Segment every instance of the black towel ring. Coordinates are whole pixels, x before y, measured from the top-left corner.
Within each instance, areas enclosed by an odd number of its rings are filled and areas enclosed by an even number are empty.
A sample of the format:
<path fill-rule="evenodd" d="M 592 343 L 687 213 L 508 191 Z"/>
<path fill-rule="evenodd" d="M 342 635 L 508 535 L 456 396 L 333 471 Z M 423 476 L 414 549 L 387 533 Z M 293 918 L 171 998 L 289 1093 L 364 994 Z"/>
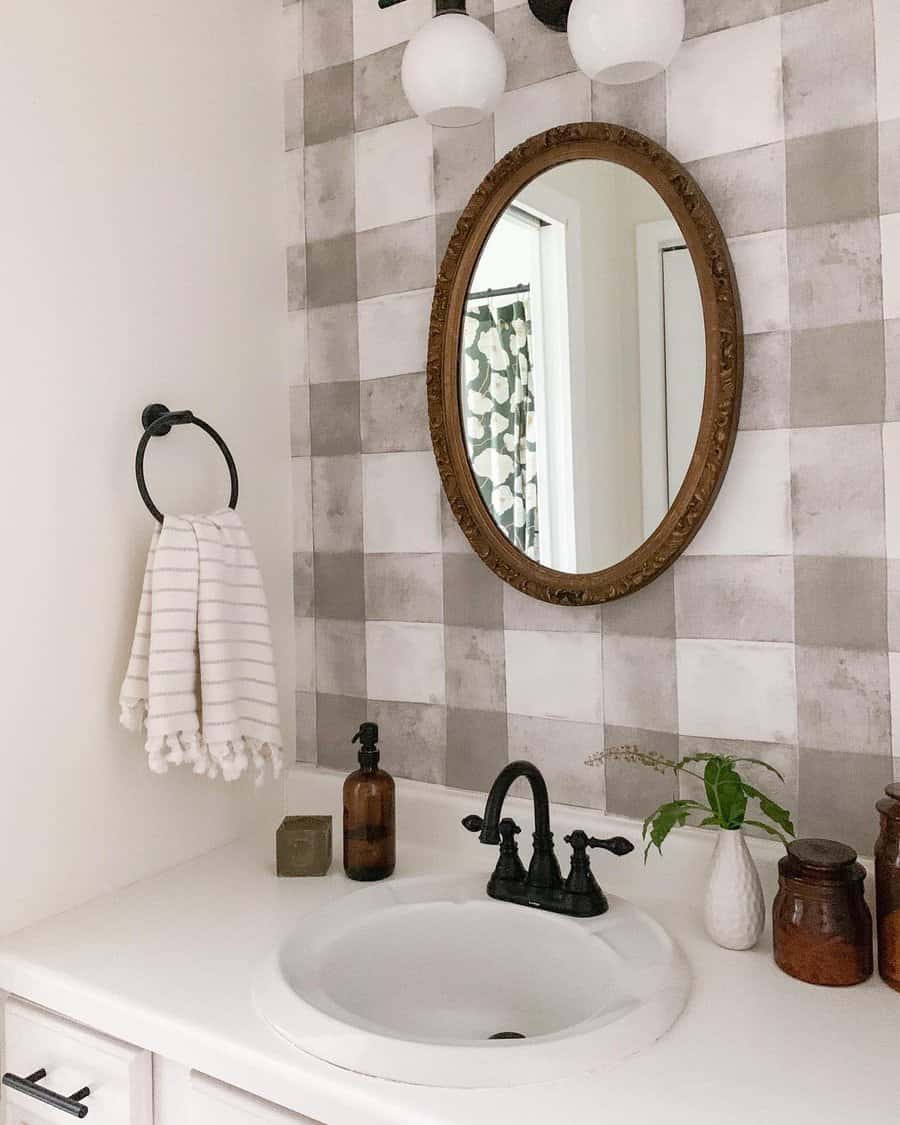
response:
<path fill-rule="evenodd" d="M 231 453 L 222 437 L 206 422 L 189 411 L 171 412 L 163 404 L 150 404 L 142 412 L 141 420 L 144 431 L 137 448 L 135 467 L 138 490 L 149 511 L 159 523 L 163 522 L 164 517 L 152 500 L 146 484 L 143 465 L 145 450 L 151 438 L 168 435 L 173 425 L 194 424 L 210 436 L 223 454 L 229 471 L 231 486 L 231 491 L 228 507 L 233 510 L 237 506 L 239 487 L 237 469 Z"/>

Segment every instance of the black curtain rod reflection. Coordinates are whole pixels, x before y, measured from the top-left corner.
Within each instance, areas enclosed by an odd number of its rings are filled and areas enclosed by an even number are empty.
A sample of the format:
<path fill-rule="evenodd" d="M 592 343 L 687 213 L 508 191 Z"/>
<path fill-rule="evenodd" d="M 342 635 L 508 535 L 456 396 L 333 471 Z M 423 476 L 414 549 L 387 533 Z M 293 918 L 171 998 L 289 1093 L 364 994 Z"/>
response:
<path fill-rule="evenodd" d="M 529 293 L 531 289 L 530 284 L 521 284 L 521 285 L 497 289 L 488 289 L 480 292 L 470 293 L 467 300 L 488 299 L 495 297 Z"/>

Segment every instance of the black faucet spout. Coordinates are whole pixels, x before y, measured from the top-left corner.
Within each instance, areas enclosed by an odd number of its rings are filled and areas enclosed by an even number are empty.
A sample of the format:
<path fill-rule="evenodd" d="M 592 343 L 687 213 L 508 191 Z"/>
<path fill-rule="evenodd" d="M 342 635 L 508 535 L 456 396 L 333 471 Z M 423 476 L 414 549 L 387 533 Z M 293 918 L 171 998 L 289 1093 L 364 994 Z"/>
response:
<path fill-rule="evenodd" d="M 499 844 L 501 839 L 499 828 L 504 801 L 511 786 L 519 777 L 525 777 L 530 784 L 534 806 L 535 826 L 535 837 L 543 840 L 552 839 L 549 815 L 549 795 L 545 780 L 539 770 L 532 763 L 525 761 L 514 761 L 503 768 L 493 783 L 487 799 L 481 832 L 479 838 L 483 844 Z"/>

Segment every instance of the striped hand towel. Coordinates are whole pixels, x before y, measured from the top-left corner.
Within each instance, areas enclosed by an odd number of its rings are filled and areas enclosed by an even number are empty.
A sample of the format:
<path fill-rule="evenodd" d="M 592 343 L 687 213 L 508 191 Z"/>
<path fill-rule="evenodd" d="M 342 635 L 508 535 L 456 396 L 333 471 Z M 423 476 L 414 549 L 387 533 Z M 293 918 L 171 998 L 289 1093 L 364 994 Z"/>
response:
<path fill-rule="evenodd" d="M 195 773 L 232 780 L 241 776 L 253 761 L 258 786 L 263 780 L 267 760 L 277 778 L 283 759 L 274 661 L 266 599 L 255 555 L 237 513 L 227 508 L 208 516 L 166 516 L 151 542 L 131 656 L 120 695 L 121 723 L 131 731 L 146 730 L 146 749 L 151 770 L 164 774 L 171 764 L 191 763 Z"/>

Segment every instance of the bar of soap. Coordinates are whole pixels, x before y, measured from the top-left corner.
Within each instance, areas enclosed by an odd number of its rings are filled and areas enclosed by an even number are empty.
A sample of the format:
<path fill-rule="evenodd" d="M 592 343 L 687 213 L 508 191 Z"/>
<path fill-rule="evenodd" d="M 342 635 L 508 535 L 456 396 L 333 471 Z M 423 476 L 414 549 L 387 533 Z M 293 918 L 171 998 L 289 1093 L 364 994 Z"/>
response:
<path fill-rule="evenodd" d="M 332 862 L 332 816 L 303 815 L 286 817 L 276 831 L 276 872 L 279 877 L 325 876 Z"/>

